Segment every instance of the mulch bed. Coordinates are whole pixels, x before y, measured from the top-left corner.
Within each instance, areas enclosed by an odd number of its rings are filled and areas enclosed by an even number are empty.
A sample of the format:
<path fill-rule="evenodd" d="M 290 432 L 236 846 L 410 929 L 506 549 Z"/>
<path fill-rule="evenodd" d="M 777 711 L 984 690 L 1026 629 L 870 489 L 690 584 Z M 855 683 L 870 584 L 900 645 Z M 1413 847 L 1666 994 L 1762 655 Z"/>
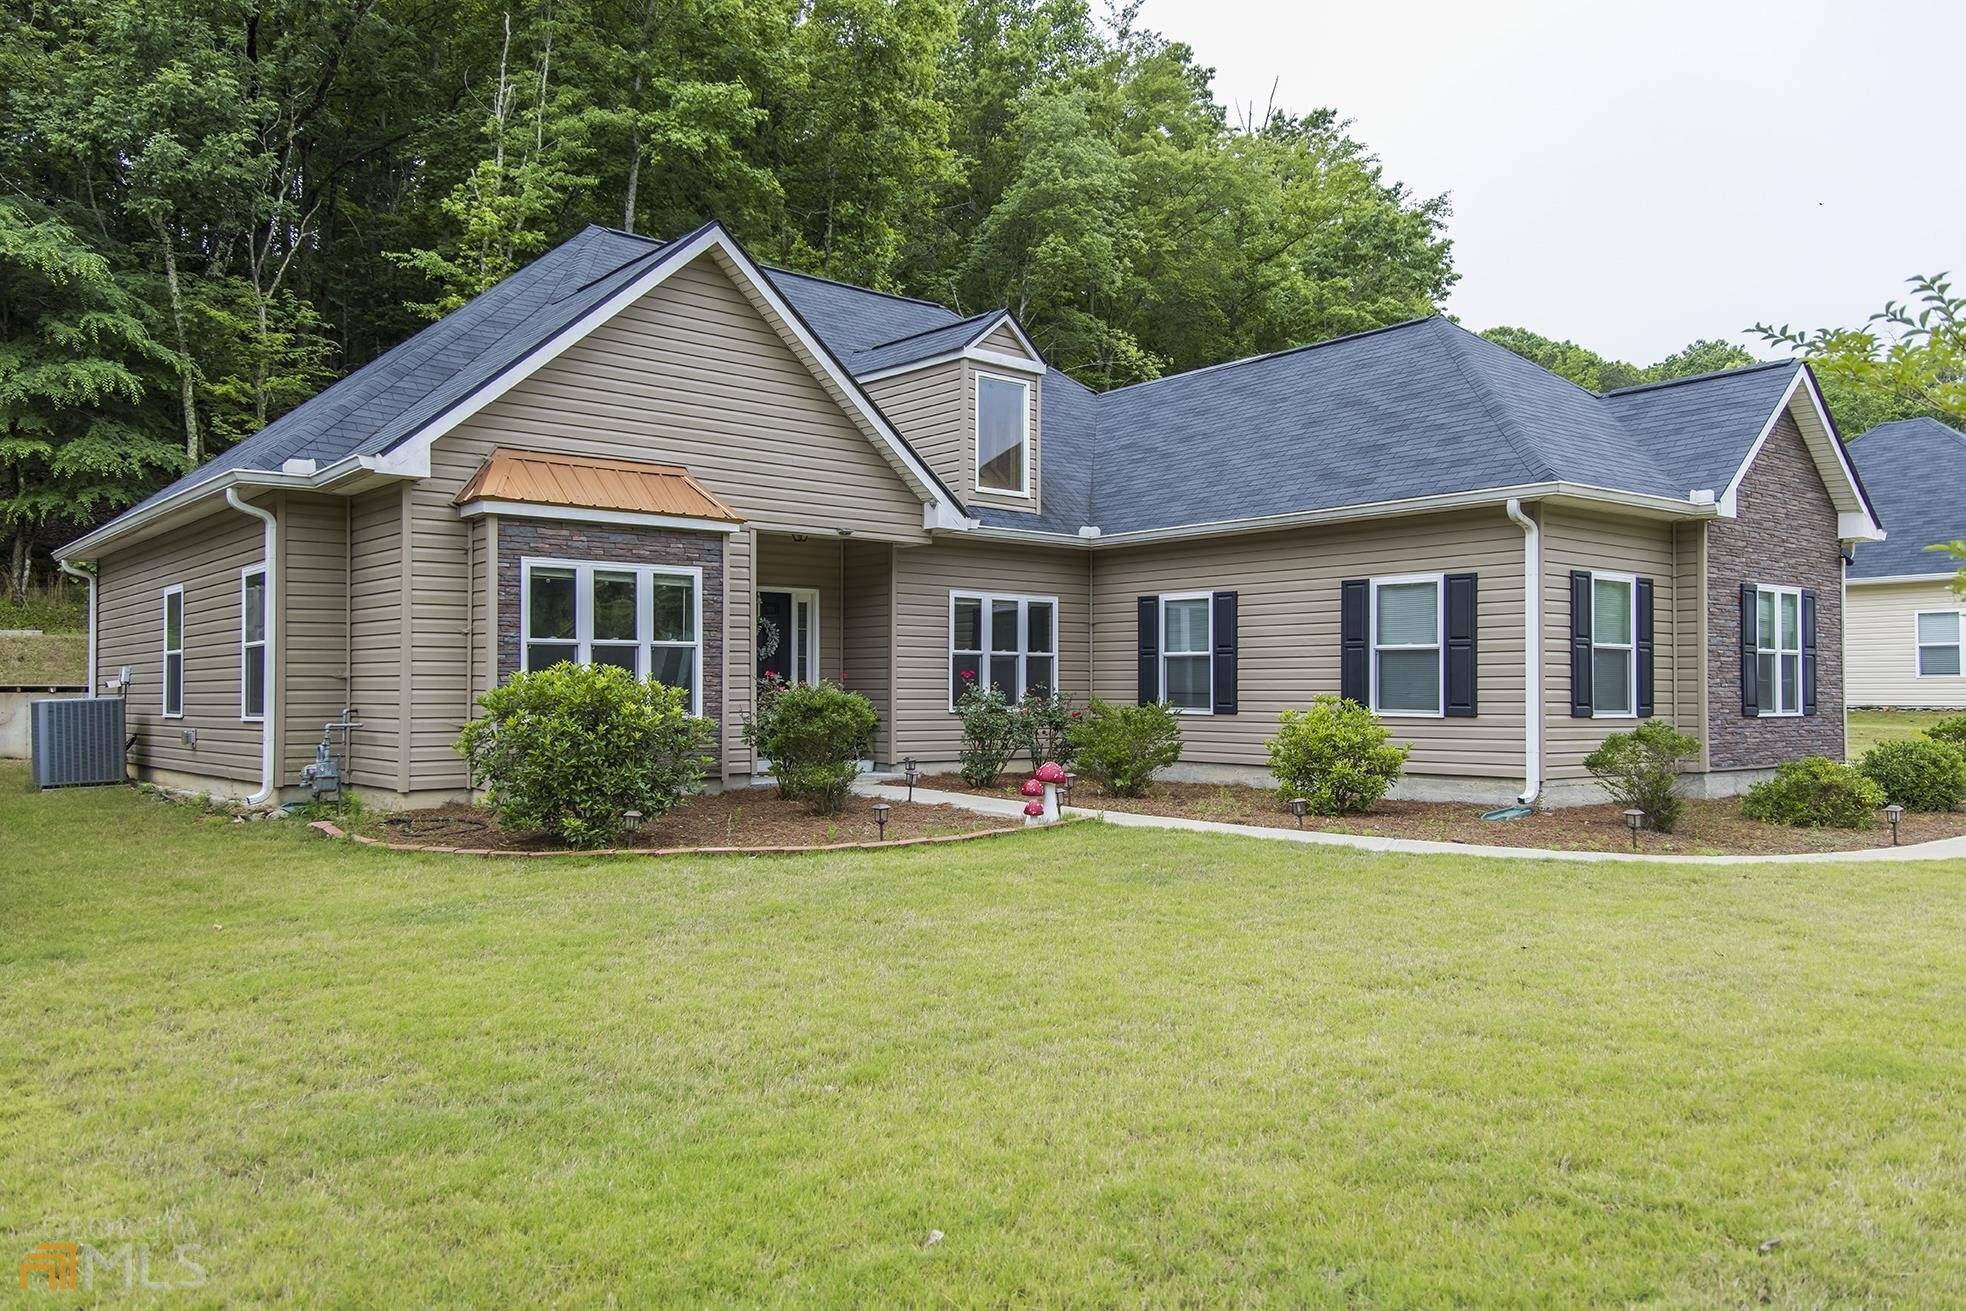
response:
<path fill-rule="evenodd" d="M 1384 800 L 1365 816 L 1331 817 L 1306 816 L 1304 827 L 1326 831 L 1465 844 L 1574 850 L 1631 851 L 1631 838 L 1620 807 L 1610 804 L 1560 808 L 1513 821 L 1484 821 L 1479 815 L 1490 806 Z M 1763 824 L 1740 815 L 1740 798 L 1689 800 L 1674 833 L 1640 832 L 1639 851 L 1669 854 L 1795 854 L 1866 849 L 1890 845 L 1890 828 L 1881 819 L 1869 830 L 1812 829 Z M 1158 782 L 1141 798 L 1108 797 L 1082 781 L 1071 798 L 1074 808 L 1133 812 L 1253 826 L 1292 828 L 1295 824 L 1276 791 L 1243 785 Z M 1906 845 L 1966 834 L 1966 812 L 1903 814 L 1899 839 Z M 976 789 L 954 774 L 923 777 L 919 786 L 930 789 L 1018 799 L 1025 775 L 1003 775 L 995 786 Z"/>
<path fill-rule="evenodd" d="M 814 816 L 800 803 L 781 800 L 773 788 L 741 788 L 691 798 L 620 845 L 645 850 L 704 848 L 793 848 L 876 842 L 881 836 L 868 799 L 855 796 L 839 816 Z M 363 836 L 398 846 L 513 852 L 568 851 L 568 847 L 541 833 L 504 831 L 492 812 L 460 802 L 433 808 L 369 815 L 359 827 Z M 889 842 L 983 832 L 1012 826 L 1004 817 L 979 815 L 951 805 L 892 803 L 885 838 Z"/>

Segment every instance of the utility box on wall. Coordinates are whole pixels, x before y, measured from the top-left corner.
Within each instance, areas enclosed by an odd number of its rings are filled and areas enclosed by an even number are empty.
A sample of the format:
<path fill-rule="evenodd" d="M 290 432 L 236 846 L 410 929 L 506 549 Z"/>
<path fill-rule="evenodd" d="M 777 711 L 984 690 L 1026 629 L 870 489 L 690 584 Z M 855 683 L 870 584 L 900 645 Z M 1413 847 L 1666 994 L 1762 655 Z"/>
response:
<path fill-rule="evenodd" d="M 67 699 L 39 699 L 31 704 L 31 745 L 33 780 L 37 788 L 121 783 L 126 779 L 125 701 L 120 697 L 90 697 Z"/>

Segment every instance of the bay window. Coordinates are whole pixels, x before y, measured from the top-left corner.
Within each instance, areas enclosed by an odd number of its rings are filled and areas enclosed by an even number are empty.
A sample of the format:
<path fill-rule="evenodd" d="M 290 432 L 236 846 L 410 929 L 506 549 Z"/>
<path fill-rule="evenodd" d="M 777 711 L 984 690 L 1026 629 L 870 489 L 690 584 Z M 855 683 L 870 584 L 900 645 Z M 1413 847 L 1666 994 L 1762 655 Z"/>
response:
<path fill-rule="evenodd" d="M 952 592 L 950 603 L 950 710 L 972 686 L 992 687 L 1012 703 L 1029 694 L 1054 695 L 1057 689 L 1057 598 L 999 594 Z"/>
<path fill-rule="evenodd" d="M 522 667 L 531 672 L 562 662 L 615 665 L 637 676 L 687 691 L 693 713 L 701 713 L 700 571 L 693 568 L 525 559 L 522 563 L 521 595 Z"/>

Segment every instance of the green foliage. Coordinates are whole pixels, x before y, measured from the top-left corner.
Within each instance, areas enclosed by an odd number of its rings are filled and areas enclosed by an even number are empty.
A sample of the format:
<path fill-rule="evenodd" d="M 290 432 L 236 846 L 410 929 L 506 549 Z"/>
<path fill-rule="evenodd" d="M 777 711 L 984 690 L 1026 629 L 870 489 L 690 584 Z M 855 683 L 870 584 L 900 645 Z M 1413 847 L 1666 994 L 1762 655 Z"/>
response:
<path fill-rule="evenodd" d="M 959 754 L 959 775 L 973 786 L 987 786 L 993 783 L 1016 752 L 1020 738 L 1020 726 L 1013 708 L 1001 692 L 972 681 L 957 700 L 956 709 L 961 724 L 961 744 Z"/>
<path fill-rule="evenodd" d="M 1480 335 L 1592 391 L 1599 392 L 1735 368 L 1755 363 L 1752 354 L 1737 345 L 1714 339 L 1698 339 L 1652 366 L 1642 367 L 1609 358 L 1570 341 L 1552 339 L 1523 328 L 1504 326 L 1483 331 Z"/>
<path fill-rule="evenodd" d="M 1858 763 L 1858 770 L 1881 788 L 1886 802 L 1917 811 L 1939 811 L 1953 808 L 1966 800 L 1966 750 L 1931 735 L 1883 742 L 1867 750 Z"/>
<path fill-rule="evenodd" d="M 1881 787 L 1854 768 L 1821 756 L 1812 756 L 1781 764 L 1773 778 L 1753 785 L 1742 803 L 1742 812 L 1747 818 L 1763 822 L 1808 827 L 1865 828 L 1874 824 L 1875 812 L 1886 803 Z"/>
<path fill-rule="evenodd" d="M 1364 813 L 1380 800 L 1398 778 L 1411 748 L 1391 744 L 1386 728 L 1364 705 L 1330 694 L 1322 694 L 1304 711 L 1285 710 L 1279 717 L 1279 732 L 1268 744 L 1269 767 L 1278 784 L 1281 799 L 1305 798 L 1312 813 L 1327 815 Z"/>
<path fill-rule="evenodd" d="M 1609 734 L 1582 762 L 1585 767 L 1620 807 L 1640 809 L 1656 832 L 1670 833 L 1684 810 L 1684 801 L 1677 791 L 1682 767 L 1700 752 L 1699 740 L 1679 732 L 1663 720 L 1651 719 L 1630 731 Z"/>
<path fill-rule="evenodd" d="M 1752 329 L 1771 344 L 1785 347 L 1807 359 L 1846 438 L 1853 438 L 1886 421 L 1930 416 L 1957 428 L 1966 426 L 1966 297 L 1955 296 L 1947 274 L 1908 278 L 1911 294 L 1905 301 L 1890 300 L 1861 327 L 1825 327 L 1806 331 L 1762 323 Z"/>
<path fill-rule="evenodd" d="M 1111 795 L 1126 797 L 1143 795 L 1157 772 L 1180 761 L 1182 746 L 1178 717 L 1165 701 L 1143 705 L 1113 704 L 1094 699 L 1068 734 L 1076 754 L 1078 769 Z"/>
<path fill-rule="evenodd" d="M 623 812 L 635 809 L 649 820 L 667 813 L 703 781 L 716 730 L 713 721 L 689 715 L 686 691 L 640 680 L 618 667 L 561 663 L 544 670 L 519 673 L 478 699 L 484 715 L 465 726 L 456 748 L 468 760 L 474 784 L 486 788 L 487 802 L 507 827 L 548 833 L 573 847 L 602 847 L 618 836 Z"/>
<path fill-rule="evenodd" d="M 825 681 L 808 685 L 773 685 L 760 691 L 756 712 L 744 726 L 745 739 L 770 765 L 781 796 L 805 801 L 815 814 L 836 814 L 844 807 L 859 761 L 871 751 L 878 715 L 868 698 Z"/>
<path fill-rule="evenodd" d="M 1070 730 L 1082 717 L 1082 712 L 1072 706 L 1069 698 L 1029 692 L 1013 709 L 1014 730 L 1019 747 L 1029 756 L 1033 772 L 1047 760 L 1069 767 L 1077 753 L 1070 740 Z"/>
<path fill-rule="evenodd" d="M 1944 717 L 1925 730 L 1925 735 L 1931 739 L 1952 745 L 1962 750 L 1966 750 L 1966 714 L 1957 714 Z"/>

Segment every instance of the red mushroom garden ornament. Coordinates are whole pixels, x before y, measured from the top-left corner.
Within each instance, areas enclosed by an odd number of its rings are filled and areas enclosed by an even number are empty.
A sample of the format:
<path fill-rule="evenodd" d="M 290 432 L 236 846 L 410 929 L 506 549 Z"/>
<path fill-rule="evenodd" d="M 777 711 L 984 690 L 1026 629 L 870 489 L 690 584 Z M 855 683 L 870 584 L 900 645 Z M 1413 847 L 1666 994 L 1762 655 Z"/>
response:
<path fill-rule="evenodd" d="M 1061 817 L 1056 785 L 1064 780 L 1065 774 L 1061 767 L 1054 762 L 1044 762 L 1032 778 L 1026 780 L 1021 789 L 1022 795 L 1033 799 L 1025 805 L 1026 825 L 1053 823 Z"/>
<path fill-rule="evenodd" d="M 1067 774 L 1060 764 L 1054 761 L 1047 761 L 1039 766 L 1034 777 L 1039 783 L 1054 785 L 1064 783 Z"/>
<path fill-rule="evenodd" d="M 1027 824 L 1045 823 L 1045 804 L 1037 799 L 1026 803 L 1023 809 Z"/>
<path fill-rule="evenodd" d="M 1043 796 L 1044 788 L 1042 783 L 1038 778 L 1034 777 L 1025 781 L 1021 788 L 1022 795 L 1031 798 L 1037 798 Z"/>

